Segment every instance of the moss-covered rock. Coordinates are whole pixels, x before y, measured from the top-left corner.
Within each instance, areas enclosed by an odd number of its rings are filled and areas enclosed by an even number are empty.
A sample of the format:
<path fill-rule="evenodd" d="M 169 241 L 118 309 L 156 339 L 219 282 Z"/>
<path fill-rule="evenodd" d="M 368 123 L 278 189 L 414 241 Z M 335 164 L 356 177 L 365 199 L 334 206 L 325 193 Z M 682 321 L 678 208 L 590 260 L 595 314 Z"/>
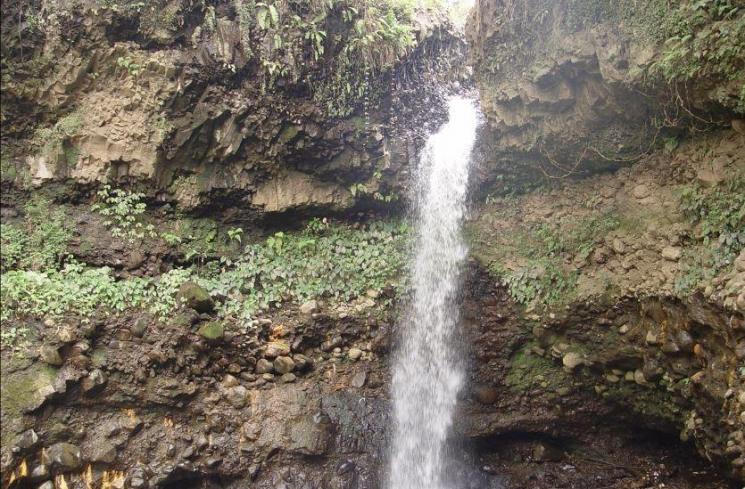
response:
<path fill-rule="evenodd" d="M 182 283 L 177 293 L 177 301 L 190 308 L 201 313 L 211 313 L 214 309 L 214 303 L 208 292 L 203 288 L 194 282 L 190 281 Z"/>
<path fill-rule="evenodd" d="M 198 334 L 209 341 L 217 341 L 221 340 L 224 336 L 224 327 L 222 323 L 218 321 L 212 321 L 203 324 L 198 330 Z"/>

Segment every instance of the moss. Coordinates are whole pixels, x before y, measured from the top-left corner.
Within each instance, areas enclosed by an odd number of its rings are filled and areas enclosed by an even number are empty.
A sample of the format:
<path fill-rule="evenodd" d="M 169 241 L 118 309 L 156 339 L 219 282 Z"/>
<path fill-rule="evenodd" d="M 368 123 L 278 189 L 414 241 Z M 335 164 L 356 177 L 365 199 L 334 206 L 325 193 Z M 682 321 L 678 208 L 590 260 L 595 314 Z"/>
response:
<path fill-rule="evenodd" d="M 10 356 L 4 356 L 2 363 L 2 375 L 0 379 L 0 396 L 2 416 L 2 424 L 1 437 L 3 446 L 9 446 L 17 430 L 21 427 L 22 417 L 25 410 L 33 405 L 38 399 L 37 391 L 42 387 L 52 384 L 57 374 L 57 369 L 41 363 L 35 363 L 25 369 L 13 370 L 19 367 L 20 360 L 15 359 Z"/>
<path fill-rule="evenodd" d="M 217 321 L 213 321 L 204 324 L 199 328 L 198 333 L 203 337 L 208 340 L 212 341 L 216 341 L 222 339 L 224 335 L 224 327 L 222 323 Z"/>
<path fill-rule="evenodd" d="M 513 390 L 517 392 L 525 392 L 537 388 L 541 388 L 553 391 L 568 387 L 571 383 L 569 377 L 563 369 L 550 360 L 534 354 L 529 351 L 529 346 L 514 355 L 510 362 L 510 369 L 505 379 L 507 384 Z"/>
<path fill-rule="evenodd" d="M 683 423 L 683 413 L 671 397 L 670 393 L 642 386 L 632 382 L 622 380 L 617 383 L 608 385 L 603 395 L 606 399 L 632 409 L 634 413 L 651 419 L 658 422 L 662 422 L 678 428 Z"/>
<path fill-rule="evenodd" d="M 531 227 L 522 225 L 512 232 L 490 237 L 486 224 L 489 220 L 483 219 L 466 228 L 472 245 L 473 254 L 488 270 L 505 284 L 514 300 L 523 304 L 554 306 L 568 303 L 575 298 L 578 272 L 567 264 L 567 260 L 578 258 L 585 260 L 608 234 L 620 226 L 621 219 L 615 212 L 593 213 L 581 219 L 574 219 L 570 222 L 560 222 L 553 225 L 543 224 Z M 510 213 L 509 209 L 502 212 Z"/>
<path fill-rule="evenodd" d="M 284 128 L 280 133 L 278 137 L 278 143 L 283 145 L 288 143 L 294 139 L 298 134 L 300 130 L 298 126 L 289 126 Z"/>

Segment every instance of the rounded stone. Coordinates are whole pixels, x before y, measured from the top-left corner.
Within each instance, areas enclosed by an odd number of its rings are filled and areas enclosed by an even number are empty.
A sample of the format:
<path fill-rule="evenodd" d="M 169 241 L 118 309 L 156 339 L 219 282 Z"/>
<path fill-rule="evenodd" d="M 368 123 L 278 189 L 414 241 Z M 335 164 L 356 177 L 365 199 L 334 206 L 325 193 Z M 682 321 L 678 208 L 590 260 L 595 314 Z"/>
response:
<path fill-rule="evenodd" d="M 273 365 L 274 369 L 277 373 L 281 375 L 289 373 L 293 371 L 295 366 L 294 362 L 291 357 L 283 356 L 278 356 L 274 361 Z"/>
<path fill-rule="evenodd" d="M 353 361 L 356 361 L 360 359 L 362 355 L 363 351 L 357 348 L 351 348 L 348 352 L 348 358 Z"/>

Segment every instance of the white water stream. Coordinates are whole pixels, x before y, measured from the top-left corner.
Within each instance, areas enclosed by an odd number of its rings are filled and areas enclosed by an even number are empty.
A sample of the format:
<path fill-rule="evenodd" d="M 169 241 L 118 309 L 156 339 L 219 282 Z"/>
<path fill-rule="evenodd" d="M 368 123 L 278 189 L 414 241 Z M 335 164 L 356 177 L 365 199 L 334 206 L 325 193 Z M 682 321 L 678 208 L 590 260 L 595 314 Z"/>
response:
<path fill-rule="evenodd" d="M 445 444 L 452 422 L 457 396 L 463 382 L 464 374 L 456 339 L 460 313 L 458 299 L 460 270 L 467 251 L 461 232 L 465 203 L 470 159 L 480 115 L 473 100 L 453 96 L 449 101 L 449 121 L 436 133 L 430 136 L 421 157 L 418 178 L 417 224 L 418 241 L 413 269 L 413 303 L 401 326 L 401 343 L 393 368 L 392 393 L 395 425 L 392 443 L 389 489 L 448 489 L 443 468 L 446 464 Z"/>

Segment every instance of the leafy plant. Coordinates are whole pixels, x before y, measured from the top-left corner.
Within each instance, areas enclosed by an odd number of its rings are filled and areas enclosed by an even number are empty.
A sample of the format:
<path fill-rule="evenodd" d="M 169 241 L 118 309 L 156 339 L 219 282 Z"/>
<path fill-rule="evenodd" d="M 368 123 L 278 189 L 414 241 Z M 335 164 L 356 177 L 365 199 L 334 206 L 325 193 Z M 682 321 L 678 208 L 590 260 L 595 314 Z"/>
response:
<path fill-rule="evenodd" d="M 243 229 L 239 227 L 237 228 L 232 228 L 227 230 L 227 233 L 230 241 L 234 241 L 240 244 L 242 240 Z"/>
<path fill-rule="evenodd" d="M 128 56 L 124 57 L 118 57 L 116 61 L 117 65 L 118 66 L 125 69 L 129 75 L 134 77 L 138 76 L 141 70 L 141 66 L 137 63 L 133 61 L 131 57 Z"/>
<path fill-rule="evenodd" d="M 36 197 L 28 202 L 24 207 L 25 215 L 22 225 L 0 224 L 0 231 L 2 242 L 2 271 L 17 268 L 38 270 L 58 267 L 62 262 L 66 254 L 68 243 L 72 236 L 72 232 L 67 225 L 64 213 L 58 209 L 52 209 L 52 202 L 42 197 Z"/>
<path fill-rule="evenodd" d="M 676 280 L 675 290 L 682 294 L 687 294 L 696 288 L 703 280 L 713 277 L 719 271 L 732 264 L 736 256 L 745 246 L 745 178 L 737 177 L 708 190 L 698 186 L 686 186 L 681 189 L 680 198 L 680 208 L 697 228 L 694 238 L 703 245 L 703 249 L 688 258 L 681 274 Z"/>
<path fill-rule="evenodd" d="M 503 282 L 508 288 L 510 294 L 514 300 L 522 304 L 530 304 L 538 301 L 547 304 L 553 304 L 566 301 L 570 298 L 576 284 L 577 277 L 576 273 L 568 273 L 555 260 L 545 259 L 532 260 L 526 265 L 514 271 L 507 271 L 503 269 L 496 270 L 502 278 Z"/>
<path fill-rule="evenodd" d="M 146 205 L 142 200 L 145 194 L 118 189 L 112 189 L 110 185 L 105 185 L 101 190 L 97 192 L 98 202 L 91 207 L 106 218 L 105 223 L 114 237 L 120 237 L 129 242 L 134 242 L 148 237 L 153 238 L 157 236 L 153 225 L 143 222 L 143 215 L 146 210 Z"/>
<path fill-rule="evenodd" d="M 259 27 L 264 30 L 270 28 L 275 27 L 279 25 L 279 14 L 276 8 L 273 4 L 269 4 L 262 2 L 256 3 L 256 20 Z"/>

